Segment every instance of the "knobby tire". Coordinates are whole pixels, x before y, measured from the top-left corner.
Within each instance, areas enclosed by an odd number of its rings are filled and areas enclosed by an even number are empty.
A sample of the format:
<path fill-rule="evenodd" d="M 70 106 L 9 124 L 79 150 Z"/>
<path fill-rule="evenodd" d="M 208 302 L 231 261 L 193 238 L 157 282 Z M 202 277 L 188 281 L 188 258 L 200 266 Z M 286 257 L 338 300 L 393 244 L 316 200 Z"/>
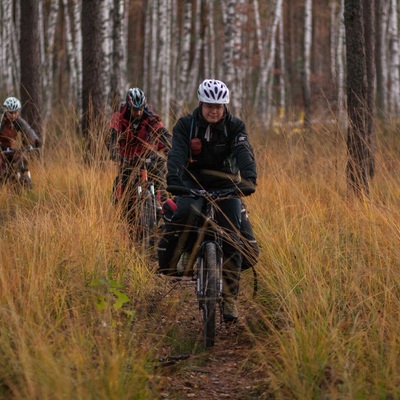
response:
<path fill-rule="evenodd" d="M 204 257 L 205 261 L 204 266 L 204 271 L 205 277 L 204 282 L 205 288 L 204 292 L 205 296 L 203 306 L 203 335 L 204 347 L 206 348 L 214 346 L 216 331 L 216 313 L 218 298 L 218 292 L 217 287 L 218 283 L 217 270 L 217 251 L 215 243 L 210 242 L 206 244 Z"/>

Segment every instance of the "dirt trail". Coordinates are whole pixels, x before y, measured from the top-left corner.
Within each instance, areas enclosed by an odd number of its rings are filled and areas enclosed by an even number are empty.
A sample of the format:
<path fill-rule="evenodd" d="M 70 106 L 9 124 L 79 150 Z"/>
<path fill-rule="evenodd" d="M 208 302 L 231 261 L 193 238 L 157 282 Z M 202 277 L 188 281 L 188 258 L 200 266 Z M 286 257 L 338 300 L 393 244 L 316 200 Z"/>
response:
<path fill-rule="evenodd" d="M 215 347 L 206 351 L 197 351 L 193 348 L 191 354 L 176 355 L 172 354 L 163 361 L 157 370 L 162 381 L 159 399 L 202 399 L 206 400 L 221 399 L 241 400 L 246 399 L 263 399 L 272 398 L 265 392 L 267 384 L 267 373 L 256 366 L 252 359 L 255 354 L 255 345 L 246 328 L 246 322 L 249 315 L 249 306 L 244 298 L 239 298 L 239 309 L 240 315 L 239 322 L 230 324 L 218 323 Z M 196 337 L 194 347 L 201 345 L 201 314 L 197 309 L 192 285 L 188 284 L 171 291 L 169 295 L 175 297 L 179 301 L 180 313 L 176 322 L 186 334 Z M 191 299 L 182 302 L 181 299 Z M 178 359 L 182 356 L 188 359 Z"/>

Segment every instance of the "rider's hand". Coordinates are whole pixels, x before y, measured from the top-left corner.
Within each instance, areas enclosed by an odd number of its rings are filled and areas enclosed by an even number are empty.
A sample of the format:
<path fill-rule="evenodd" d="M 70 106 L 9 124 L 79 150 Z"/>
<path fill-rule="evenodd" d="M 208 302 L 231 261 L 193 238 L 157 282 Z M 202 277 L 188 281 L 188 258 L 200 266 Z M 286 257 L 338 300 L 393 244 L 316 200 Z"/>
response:
<path fill-rule="evenodd" d="M 243 195 L 244 196 L 248 196 L 254 193 L 256 189 L 256 184 L 253 182 L 249 180 L 242 179 L 241 181 L 237 186 L 239 190 L 239 194 Z"/>
<path fill-rule="evenodd" d="M 39 139 L 36 139 L 34 143 L 34 147 L 39 148 L 42 146 L 42 142 L 41 139 L 37 138 Z"/>
<path fill-rule="evenodd" d="M 190 189 L 190 193 L 196 196 L 202 197 L 206 195 L 207 191 L 203 189 Z"/>

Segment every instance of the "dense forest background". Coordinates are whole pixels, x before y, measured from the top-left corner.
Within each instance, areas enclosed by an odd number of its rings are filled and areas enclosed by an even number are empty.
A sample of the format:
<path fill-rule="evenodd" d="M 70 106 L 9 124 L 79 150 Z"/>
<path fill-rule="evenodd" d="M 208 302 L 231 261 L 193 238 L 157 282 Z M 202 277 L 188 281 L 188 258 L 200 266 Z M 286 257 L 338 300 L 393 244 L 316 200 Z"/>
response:
<path fill-rule="evenodd" d="M 169 125 L 187 107 L 191 107 L 196 103 L 195 94 L 198 83 L 205 78 L 214 77 L 225 81 L 232 90 L 232 110 L 242 116 L 257 114 L 266 127 L 283 122 L 308 120 L 334 118 L 344 121 L 346 102 L 346 42 L 344 20 L 345 0 L 273 0 L 269 1 L 249 0 L 148 0 L 25 0 L 3 0 L 0 5 L 1 39 L 0 62 L 0 95 L 4 97 L 10 95 L 21 96 L 25 104 L 32 98 L 44 121 L 55 107 L 64 106 L 82 113 L 82 97 L 91 78 L 98 81 L 92 94 L 96 108 L 110 107 L 122 98 L 128 87 L 138 86 L 144 89 L 151 103 Z M 373 20 L 368 30 L 373 36 L 374 53 L 366 55 L 373 61 L 376 72 L 377 107 L 381 116 L 397 116 L 400 107 L 398 13 L 398 0 L 359 1 L 347 3 L 362 3 L 372 9 Z M 37 56 L 26 57 L 33 51 Z"/>

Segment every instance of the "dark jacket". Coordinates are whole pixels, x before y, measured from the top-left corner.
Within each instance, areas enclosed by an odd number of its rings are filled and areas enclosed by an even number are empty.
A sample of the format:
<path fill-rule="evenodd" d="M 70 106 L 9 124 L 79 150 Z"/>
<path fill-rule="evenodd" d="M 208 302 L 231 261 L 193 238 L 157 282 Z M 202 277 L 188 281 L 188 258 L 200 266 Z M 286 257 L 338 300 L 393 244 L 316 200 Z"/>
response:
<path fill-rule="evenodd" d="M 249 181 L 255 185 L 257 180 L 256 165 L 252 147 L 249 142 L 245 124 L 239 119 L 233 116 L 226 110 L 223 119 L 215 124 L 209 124 L 202 115 L 200 108 L 196 108 L 193 113 L 180 118 L 173 128 L 172 147 L 168 154 L 167 169 L 168 167 L 167 186 L 185 186 L 205 188 L 225 188 L 233 186 L 239 182 L 241 178 Z"/>
<path fill-rule="evenodd" d="M 11 148 L 15 148 L 17 137 L 18 139 L 18 132 L 22 132 L 22 140 L 27 144 L 35 145 L 39 147 L 42 143 L 41 139 L 37 135 L 27 122 L 23 118 L 19 117 L 16 121 L 12 122 L 5 118 L 3 120 L 0 127 L 0 145 L 2 149 Z"/>
<path fill-rule="evenodd" d="M 110 125 L 111 129 L 111 139 L 108 145 L 110 152 L 116 145 L 119 149 L 120 158 L 125 158 L 132 159 L 136 157 L 147 156 L 150 152 L 165 151 L 170 147 L 170 135 L 168 131 L 165 127 L 160 117 L 156 114 L 147 105 L 144 109 L 143 115 L 140 120 L 134 121 L 131 119 L 130 112 L 126 104 L 122 104 L 119 112 L 113 114 Z"/>

